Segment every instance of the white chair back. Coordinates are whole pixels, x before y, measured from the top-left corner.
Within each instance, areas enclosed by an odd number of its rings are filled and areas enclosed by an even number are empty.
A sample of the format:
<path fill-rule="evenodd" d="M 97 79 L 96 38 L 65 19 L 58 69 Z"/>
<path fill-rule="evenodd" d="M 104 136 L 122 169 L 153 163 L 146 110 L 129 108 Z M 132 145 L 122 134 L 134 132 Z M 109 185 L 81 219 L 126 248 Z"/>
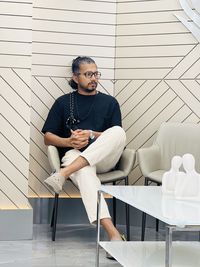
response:
<path fill-rule="evenodd" d="M 181 156 L 186 153 L 191 153 L 195 158 L 196 163 L 195 165 L 196 169 L 200 174 L 200 124 L 188 123 L 165 122 L 161 124 L 161 126 L 157 134 L 157 137 L 154 144 L 158 146 L 160 150 L 161 159 L 160 165 L 161 169 L 165 170 L 169 170 L 171 165 L 171 160 L 174 155 L 178 155 Z"/>

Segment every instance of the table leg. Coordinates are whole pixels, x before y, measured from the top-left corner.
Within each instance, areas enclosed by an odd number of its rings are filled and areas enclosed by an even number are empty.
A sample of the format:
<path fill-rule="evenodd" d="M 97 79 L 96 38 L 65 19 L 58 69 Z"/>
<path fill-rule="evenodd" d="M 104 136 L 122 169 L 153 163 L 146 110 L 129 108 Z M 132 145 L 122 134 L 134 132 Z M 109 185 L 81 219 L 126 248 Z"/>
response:
<path fill-rule="evenodd" d="M 165 267 L 172 267 L 172 237 L 173 227 L 167 226 L 166 227 L 166 244 L 165 253 L 166 251 L 165 260 Z"/>
<path fill-rule="evenodd" d="M 100 233 L 100 217 L 101 201 L 101 196 L 102 194 L 100 190 L 98 191 L 97 206 L 97 229 L 96 227 L 97 231 L 96 246 L 96 267 L 99 267 L 99 249 Z"/>

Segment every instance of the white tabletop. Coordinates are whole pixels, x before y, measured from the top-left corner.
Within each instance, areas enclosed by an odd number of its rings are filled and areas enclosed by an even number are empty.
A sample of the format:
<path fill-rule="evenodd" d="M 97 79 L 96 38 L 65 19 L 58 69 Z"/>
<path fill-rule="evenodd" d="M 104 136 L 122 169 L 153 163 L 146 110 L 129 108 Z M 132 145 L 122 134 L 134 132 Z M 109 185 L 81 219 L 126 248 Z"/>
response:
<path fill-rule="evenodd" d="M 188 225 L 195 226 L 193 225 L 200 226 L 200 202 L 196 202 L 188 201 L 177 200 L 172 196 L 163 196 L 161 190 L 161 186 L 101 186 L 102 191 L 111 195 L 150 215 L 170 225 L 173 225 L 181 227 L 188 226 Z"/>

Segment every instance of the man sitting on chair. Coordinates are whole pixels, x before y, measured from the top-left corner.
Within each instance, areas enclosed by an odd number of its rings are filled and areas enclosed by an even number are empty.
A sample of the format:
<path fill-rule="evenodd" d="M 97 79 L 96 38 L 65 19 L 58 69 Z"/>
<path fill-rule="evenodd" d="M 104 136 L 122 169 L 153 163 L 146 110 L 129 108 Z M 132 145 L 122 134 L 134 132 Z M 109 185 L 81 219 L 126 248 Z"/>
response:
<path fill-rule="evenodd" d="M 121 114 L 119 105 L 115 98 L 97 91 L 98 80 L 101 75 L 94 60 L 88 57 L 77 57 L 72 64 L 72 70 L 73 76 L 70 82 L 71 87 L 75 90 L 58 98 L 53 105 L 42 130 L 44 134 L 44 140 L 46 145 L 53 145 L 58 147 L 63 166 L 58 173 L 53 174 L 44 181 L 55 193 L 59 194 L 61 191 L 66 179 L 70 178 L 73 182 L 79 188 L 84 205 L 90 221 L 92 223 L 96 222 L 97 210 L 97 192 L 100 187 L 100 181 L 96 173 L 104 173 L 114 168 L 120 158 L 125 146 L 126 136 L 124 131 L 121 126 Z M 111 219 L 106 202 L 102 196 L 101 213 L 100 222 L 106 231 L 110 240 L 122 240 L 118 231 L 114 226 Z"/>

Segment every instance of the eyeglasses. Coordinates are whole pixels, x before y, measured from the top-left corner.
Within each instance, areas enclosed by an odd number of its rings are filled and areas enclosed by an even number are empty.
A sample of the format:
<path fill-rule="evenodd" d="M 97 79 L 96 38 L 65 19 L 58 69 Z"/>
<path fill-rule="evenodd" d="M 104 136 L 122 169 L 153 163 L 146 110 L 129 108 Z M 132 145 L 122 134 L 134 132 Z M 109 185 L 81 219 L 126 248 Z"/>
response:
<path fill-rule="evenodd" d="M 82 74 L 83 73 L 78 73 L 80 76 L 81 74 L 84 75 L 87 79 L 91 79 L 93 76 L 93 74 L 95 78 L 98 79 L 101 77 L 101 73 L 97 71 L 95 72 L 87 71 L 89 72 L 86 72 Z"/>

